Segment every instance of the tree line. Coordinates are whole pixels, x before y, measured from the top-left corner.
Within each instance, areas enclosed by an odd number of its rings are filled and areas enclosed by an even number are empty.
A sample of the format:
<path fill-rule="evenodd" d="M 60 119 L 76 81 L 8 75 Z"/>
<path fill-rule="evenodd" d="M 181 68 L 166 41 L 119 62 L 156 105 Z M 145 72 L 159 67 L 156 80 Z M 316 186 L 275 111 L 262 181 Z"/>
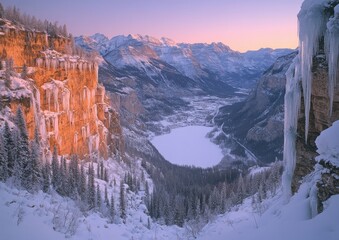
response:
<path fill-rule="evenodd" d="M 38 19 L 34 16 L 32 16 L 28 14 L 23 13 L 15 6 L 10 6 L 6 8 L 3 7 L 1 3 L 0 4 L 0 18 L 4 18 L 13 22 L 16 24 L 19 24 L 23 26 L 28 29 L 30 29 L 36 31 L 45 32 L 49 34 L 50 36 L 54 37 L 58 36 L 69 37 L 66 24 L 62 25 L 61 25 L 57 22 L 51 22 L 47 20 L 42 20 Z"/>
<path fill-rule="evenodd" d="M 280 184 L 280 178 L 282 171 L 282 164 L 279 162 L 274 163 L 270 169 L 261 172 L 253 175 L 248 173 L 247 169 L 241 169 L 231 168 L 222 170 L 217 168 L 204 169 L 193 167 L 187 167 L 173 165 L 164 160 L 162 161 L 157 161 L 149 162 L 143 161 L 142 165 L 151 177 L 155 186 L 151 194 L 146 187 L 145 194 L 145 202 L 149 210 L 150 216 L 154 219 L 169 225 L 175 224 L 179 226 L 183 226 L 187 223 L 193 221 L 206 222 L 214 216 L 229 211 L 231 207 L 242 203 L 245 198 L 253 196 L 252 203 L 256 210 L 262 213 L 263 209 L 262 202 L 270 194 L 274 195 Z"/>
<path fill-rule="evenodd" d="M 119 196 L 115 197 L 113 190 L 109 196 L 107 187 L 109 182 L 107 170 L 102 161 L 97 160 L 96 169 L 94 162 L 89 162 L 87 169 L 84 162 L 79 160 L 77 155 L 73 154 L 69 160 L 64 157 L 59 157 L 57 148 L 54 146 L 51 162 L 43 155 L 39 139 L 39 133 L 36 127 L 33 140 L 29 140 L 25 119 L 21 107 L 18 107 L 17 111 L 14 117 L 15 126 L 10 127 L 7 121 L 5 121 L 0 137 L 0 181 L 13 185 L 19 189 L 23 189 L 29 192 L 34 193 L 41 190 L 47 193 L 54 191 L 61 196 L 70 198 L 77 202 L 79 207 L 83 212 L 92 211 L 96 211 L 109 219 L 112 223 L 126 220 L 128 203 L 126 195 L 128 191 L 140 191 L 140 185 L 139 180 L 128 172 L 120 183 Z M 105 182 L 104 189 L 96 183 L 95 179 L 100 179 Z M 117 204 L 114 199 L 120 199 Z M 116 182 L 114 178 L 114 187 L 116 186 Z"/>

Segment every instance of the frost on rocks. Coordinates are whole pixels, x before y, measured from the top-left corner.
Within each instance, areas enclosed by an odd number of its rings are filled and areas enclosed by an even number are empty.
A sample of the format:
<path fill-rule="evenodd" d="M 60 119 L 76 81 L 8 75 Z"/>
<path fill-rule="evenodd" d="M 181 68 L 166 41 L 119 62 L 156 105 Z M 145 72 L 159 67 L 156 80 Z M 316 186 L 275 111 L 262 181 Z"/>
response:
<path fill-rule="evenodd" d="M 93 68 L 96 72 L 98 70 L 97 63 L 92 61 L 90 61 L 79 56 L 75 55 L 69 55 L 60 53 L 54 50 L 49 49 L 44 51 L 40 53 L 44 56 L 36 59 L 36 65 L 39 67 L 45 67 L 48 69 L 53 69 L 62 68 L 66 70 L 66 71 L 70 70 L 74 70 L 79 69 L 77 70 L 82 71 L 87 70 L 92 71 Z"/>
<path fill-rule="evenodd" d="M 324 34 L 326 29 L 326 23 L 328 19 L 325 15 L 324 11 L 326 0 L 305 0 L 298 15 L 299 25 L 299 53 L 301 61 L 300 63 L 301 67 L 301 73 L 303 92 L 304 99 L 305 105 L 305 138 L 307 142 L 309 126 L 309 117 L 311 96 L 312 84 L 312 72 L 313 58 L 317 53 L 319 49 L 319 42 L 321 38 Z"/>
<path fill-rule="evenodd" d="M 299 56 L 296 57 L 288 70 L 286 74 L 286 83 L 285 106 L 285 111 L 284 134 L 284 152 L 283 156 L 284 166 L 284 171 L 282 179 L 282 182 L 286 199 L 287 201 L 292 194 L 291 189 L 291 184 L 296 162 L 296 145 L 295 147 L 297 129 L 298 115 L 300 106 L 301 98 L 300 85 Z"/>

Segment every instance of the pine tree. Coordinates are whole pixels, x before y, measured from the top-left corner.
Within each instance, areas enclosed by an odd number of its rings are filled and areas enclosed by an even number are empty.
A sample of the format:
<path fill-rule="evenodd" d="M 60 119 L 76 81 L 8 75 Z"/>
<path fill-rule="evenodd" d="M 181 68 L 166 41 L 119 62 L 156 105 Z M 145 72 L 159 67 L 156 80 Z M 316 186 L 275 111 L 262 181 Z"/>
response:
<path fill-rule="evenodd" d="M 101 161 L 100 164 L 100 179 L 104 180 L 104 168 L 103 161 Z"/>
<path fill-rule="evenodd" d="M 106 168 L 105 167 L 104 174 L 104 181 L 108 182 L 108 172 Z"/>
<path fill-rule="evenodd" d="M 72 197 L 76 197 L 79 191 L 78 188 L 78 184 L 80 181 L 80 176 L 78 166 L 78 159 L 76 155 L 72 155 L 70 164 L 69 169 L 69 182 L 68 182 L 70 189 L 70 196 Z"/>
<path fill-rule="evenodd" d="M 115 214 L 115 208 L 114 197 L 112 193 L 111 198 L 109 211 L 112 224 L 114 222 Z"/>
<path fill-rule="evenodd" d="M 104 198 L 104 202 L 107 208 L 108 210 L 109 208 L 109 201 L 108 197 L 107 186 L 105 186 Z"/>
<path fill-rule="evenodd" d="M 59 165 L 58 154 L 57 148 L 54 144 L 52 159 L 52 177 L 51 182 L 54 189 L 57 190 L 60 186 L 60 169 Z"/>
<path fill-rule="evenodd" d="M 37 191 L 37 190 L 41 189 L 42 181 L 42 172 L 40 164 L 41 160 L 40 150 L 40 146 L 37 138 L 36 136 L 33 142 L 32 140 L 31 147 L 31 162 L 32 166 L 31 183 L 31 187 L 33 191 Z"/>
<path fill-rule="evenodd" d="M 94 168 L 92 163 L 89 168 L 89 172 L 87 188 L 87 199 L 90 210 L 91 209 L 95 208 L 95 201 L 96 201 L 95 197 L 95 193 L 94 176 Z"/>
<path fill-rule="evenodd" d="M 22 186 L 27 189 L 30 189 L 31 185 L 30 184 L 32 172 L 32 161 L 30 161 L 30 157 L 29 144 L 27 129 L 26 124 L 23 113 L 21 109 L 21 107 L 19 107 L 17 111 L 16 118 L 16 124 L 19 130 L 18 134 L 17 155 L 15 173 L 16 182 L 20 184 Z"/>
<path fill-rule="evenodd" d="M 148 208 L 150 201 L 150 195 L 148 182 L 146 179 L 145 188 L 145 203 Z"/>
<path fill-rule="evenodd" d="M 97 163 L 97 178 L 101 179 L 100 174 L 100 165 L 101 164 Z"/>
<path fill-rule="evenodd" d="M 42 186 L 42 188 L 43 192 L 47 192 L 49 191 L 50 183 L 50 165 L 48 161 L 46 161 L 43 167 L 42 174 L 43 181 Z"/>
<path fill-rule="evenodd" d="M 237 189 L 238 203 L 242 203 L 246 195 L 246 189 L 243 177 L 242 178 L 242 174 L 241 173 L 238 179 Z"/>
<path fill-rule="evenodd" d="M 25 63 L 22 68 L 21 77 L 22 79 L 26 79 L 28 74 L 28 71 L 27 66 Z"/>
<path fill-rule="evenodd" d="M 124 186 L 124 182 L 122 180 L 120 183 L 120 216 L 123 220 L 125 223 L 126 217 L 126 199 Z"/>
<path fill-rule="evenodd" d="M 98 184 L 97 183 L 96 194 L 96 207 L 99 212 L 101 209 L 101 204 L 102 206 L 101 202 L 102 202 L 100 189 Z"/>
<path fill-rule="evenodd" d="M 57 191 L 60 195 L 65 196 L 67 196 L 71 197 L 71 193 L 73 193 L 73 188 L 74 186 L 70 184 L 70 175 L 69 170 L 67 167 L 67 163 L 65 158 L 63 157 L 61 157 L 58 173 L 59 187 L 58 186 Z"/>
<path fill-rule="evenodd" d="M 14 166 L 15 162 L 14 155 L 15 157 L 15 149 L 16 149 L 14 144 L 13 137 L 8 124 L 6 120 L 5 122 L 5 125 L 3 133 L 3 137 L 5 152 L 5 154 L 7 154 L 8 172 L 9 177 L 13 175 Z"/>
<path fill-rule="evenodd" d="M 2 135 L 0 135 L 0 181 L 1 181 L 5 182 L 7 179 L 9 175 L 8 166 L 8 159 L 7 150 L 5 144 L 5 142 Z"/>
<path fill-rule="evenodd" d="M 80 194 L 80 196 L 81 200 L 85 201 L 86 199 L 86 177 L 84 168 L 83 164 L 81 164 L 80 173 L 79 187 L 78 187 Z"/>
<path fill-rule="evenodd" d="M 151 225 L 150 218 L 148 216 L 147 228 L 150 230 L 151 229 Z"/>

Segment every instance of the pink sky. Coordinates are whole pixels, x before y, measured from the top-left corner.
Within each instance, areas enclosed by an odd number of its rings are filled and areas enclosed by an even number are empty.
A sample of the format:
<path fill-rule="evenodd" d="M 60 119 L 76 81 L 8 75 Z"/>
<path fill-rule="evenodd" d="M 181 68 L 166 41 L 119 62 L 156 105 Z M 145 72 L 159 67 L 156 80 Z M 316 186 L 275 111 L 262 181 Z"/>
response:
<path fill-rule="evenodd" d="M 187 42 L 191 43 L 200 42 L 222 42 L 234 49 L 240 51 L 252 50 L 265 47 L 278 48 L 286 47 L 291 48 L 297 48 L 297 14 L 303 0 L 179 0 L 60 0 L 56 1 L 36 0 L 1 0 L 4 6 L 15 5 L 22 11 L 40 18 L 58 22 L 62 24 L 67 24 L 69 31 L 76 35 L 91 35 L 98 32 L 102 33 L 109 37 L 117 35 L 137 34 L 148 35 L 156 37 L 168 37 L 177 42 Z"/>

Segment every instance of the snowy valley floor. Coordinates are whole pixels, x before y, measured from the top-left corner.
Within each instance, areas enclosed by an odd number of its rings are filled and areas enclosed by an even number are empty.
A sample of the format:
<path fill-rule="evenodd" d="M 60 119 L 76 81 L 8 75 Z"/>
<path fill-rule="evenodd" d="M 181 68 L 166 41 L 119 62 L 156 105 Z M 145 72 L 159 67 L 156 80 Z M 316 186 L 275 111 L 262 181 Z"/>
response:
<path fill-rule="evenodd" d="M 11 189 L 1 182 L 0 187 L 0 211 L 1 239 L 48 239 L 52 240 L 69 238 L 70 239 L 114 239 L 118 240 L 131 239 L 149 240 L 154 239 L 193 239 L 187 229 L 171 226 L 163 226 L 152 222 L 150 231 L 147 227 L 147 216 L 144 212 L 144 206 L 140 201 L 140 196 L 135 195 L 128 211 L 127 224 L 109 224 L 106 219 L 100 217 L 96 212 L 85 217 L 77 215 L 75 203 L 69 200 L 68 201 L 56 195 L 51 195 L 40 193 L 33 195 L 26 192 Z M 323 240 L 337 240 L 339 236 L 339 196 L 333 196 L 325 203 L 325 211 L 314 218 L 310 218 L 310 211 L 309 184 L 305 182 L 297 194 L 293 196 L 288 204 L 284 204 L 281 193 L 264 201 L 262 207 L 266 209 L 262 215 L 252 209 L 251 198 L 246 199 L 243 204 L 234 208 L 228 213 L 217 217 L 207 225 L 203 229 L 198 235 L 199 240 L 220 240 L 224 239 L 241 240 L 281 240 Z M 57 222 L 68 218 L 68 223 L 76 226 L 74 232 L 67 232 L 67 227 Z M 72 218 L 67 215 L 68 211 L 75 215 L 76 222 L 71 222 Z M 52 229 L 58 227 L 59 232 Z"/>

